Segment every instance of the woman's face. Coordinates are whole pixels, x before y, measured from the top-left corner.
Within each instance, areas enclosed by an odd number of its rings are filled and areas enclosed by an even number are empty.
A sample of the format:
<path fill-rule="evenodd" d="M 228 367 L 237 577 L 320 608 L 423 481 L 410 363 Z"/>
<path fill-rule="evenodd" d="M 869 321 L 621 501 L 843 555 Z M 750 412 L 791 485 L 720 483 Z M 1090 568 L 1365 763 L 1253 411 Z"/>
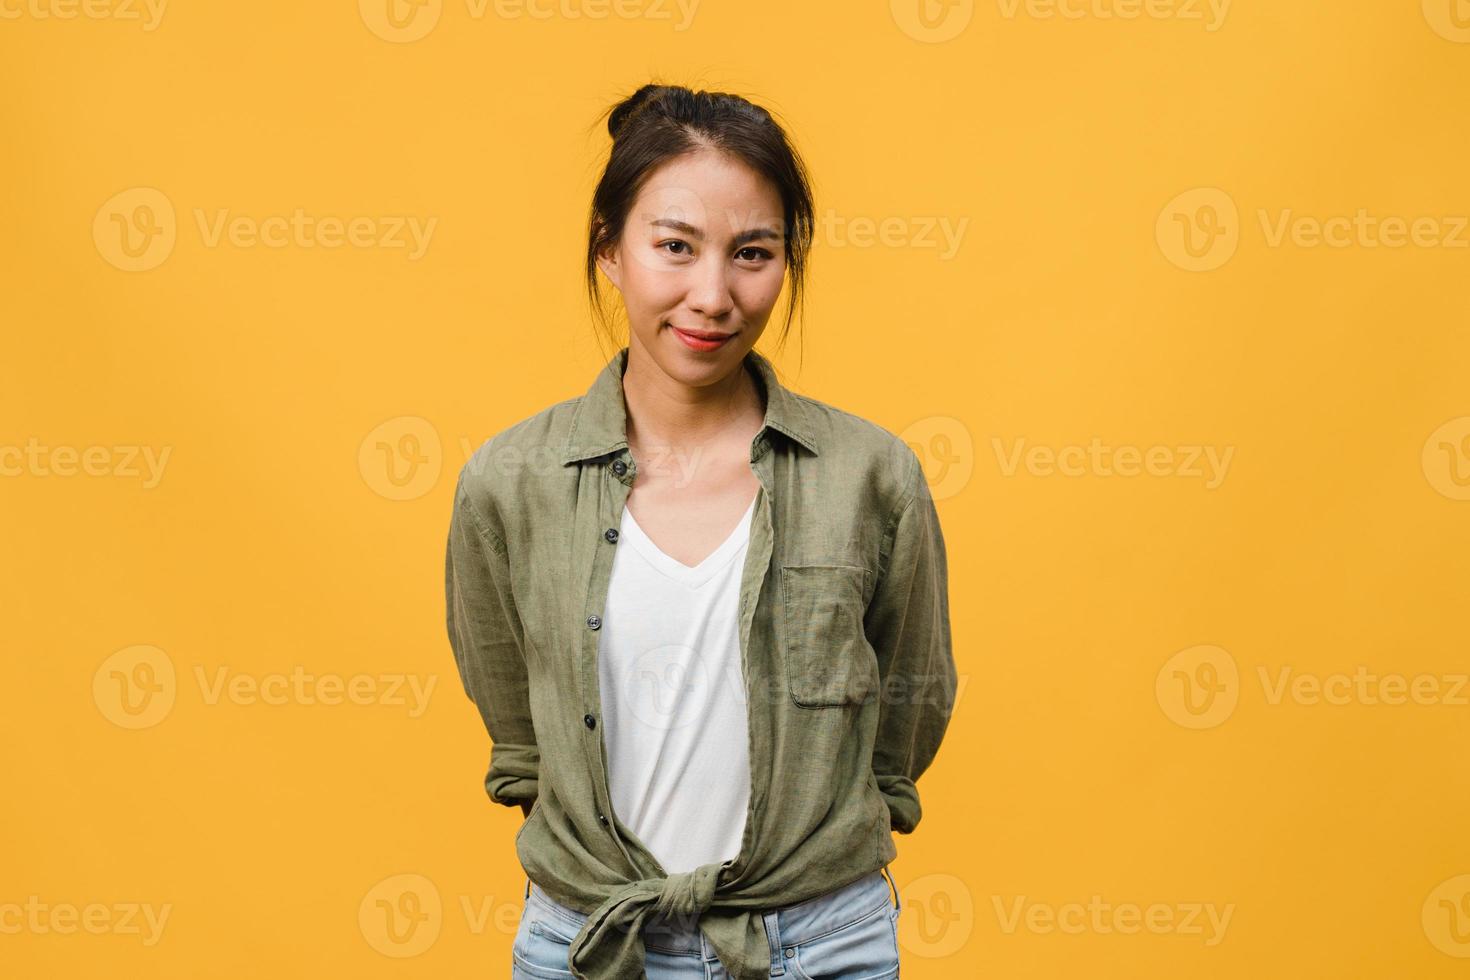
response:
<path fill-rule="evenodd" d="M 669 376 L 697 387 L 721 379 L 737 368 L 763 331 L 782 288 L 785 269 L 783 214 L 779 193 L 772 183 L 735 158 L 712 150 L 701 150 L 667 161 L 648 177 L 633 204 L 616 247 L 598 259 L 599 266 L 621 293 L 628 316 L 631 346 L 640 347 Z"/>

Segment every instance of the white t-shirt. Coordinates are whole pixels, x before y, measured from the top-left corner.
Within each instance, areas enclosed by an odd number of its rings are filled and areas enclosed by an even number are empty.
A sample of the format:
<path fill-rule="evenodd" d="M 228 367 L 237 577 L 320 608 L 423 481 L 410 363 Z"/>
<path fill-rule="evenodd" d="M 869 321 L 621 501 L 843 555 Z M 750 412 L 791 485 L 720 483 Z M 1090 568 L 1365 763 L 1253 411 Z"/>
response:
<path fill-rule="evenodd" d="M 599 679 L 611 798 L 616 814 L 671 875 L 738 856 L 750 793 L 747 708 L 738 635 L 739 590 L 755 500 L 726 540 L 695 568 L 684 565 L 660 551 L 624 507 L 599 638 Z"/>

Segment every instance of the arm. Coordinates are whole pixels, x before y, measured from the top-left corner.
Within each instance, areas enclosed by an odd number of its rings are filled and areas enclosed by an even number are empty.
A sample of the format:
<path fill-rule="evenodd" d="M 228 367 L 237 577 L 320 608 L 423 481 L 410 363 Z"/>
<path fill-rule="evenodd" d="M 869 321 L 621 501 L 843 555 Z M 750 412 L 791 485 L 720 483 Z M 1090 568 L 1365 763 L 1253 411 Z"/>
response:
<path fill-rule="evenodd" d="M 879 580 L 864 620 L 866 634 L 877 656 L 880 672 L 880 711 L 872 764 L 879 788 L 888 804 L 892 829 L 911 834 L 922 816 L 915 782 L 934 759 L 954 706 L 957 678 L 952 654 L 949 615 L 946 551 L 934 503 L 919 460 L 910 448 L 904 455 L 909 467 L 906 488 L 885 535 Z"/>
<path fill-rule="evenodd" d="M 538 793 L 539 754 L 530 712 L 528 676 L 523 652 L 521 626 L 513 600 L 506 547 L 466 492 L 464 471 L 456 487 L 446 555 L 446 603 L 448 635 L 464 688 L 477 707 L 493 745 L 484 788 L 492 801 L 507 806 L 520 805 L 527 815 Z"/>

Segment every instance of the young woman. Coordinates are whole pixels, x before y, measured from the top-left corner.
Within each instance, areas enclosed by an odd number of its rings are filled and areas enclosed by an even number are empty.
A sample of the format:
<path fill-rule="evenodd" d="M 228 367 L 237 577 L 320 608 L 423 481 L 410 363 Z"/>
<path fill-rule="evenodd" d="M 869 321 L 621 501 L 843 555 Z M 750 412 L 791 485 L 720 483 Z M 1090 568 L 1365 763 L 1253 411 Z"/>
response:
<path fill-rule="evenodd" d="M 515 978 L 898 977 L 898 890 L 886 868 L 897 853 L 891 834 L 913 832 L 921 813 L 915 782 L 934 759 L 954 703 L 956 675 L 951 653 L 945 546 L 919 459 L 901 439 L 877 425 L 786 388 L 756 346 L 784 285 L 791 287 L 782 340 L 801 301 L 815 212 L 804 166 L 770 113 L 738 96 L 648 84 L 610 111 L 611 153 L 593 198 L 585 270 L 593 309 L 602 312 L 599 272 L 620 292 L 629 339 L 582 396 L 557 403 L 495 435 L 465 464 L 456 487 L 446 566 L 448 632 L 462 680 L 494 743 L 484 787 L 493 801 L 527 811 L 514 846 L 527 875 L 524 910 L 512 948 Z"/>

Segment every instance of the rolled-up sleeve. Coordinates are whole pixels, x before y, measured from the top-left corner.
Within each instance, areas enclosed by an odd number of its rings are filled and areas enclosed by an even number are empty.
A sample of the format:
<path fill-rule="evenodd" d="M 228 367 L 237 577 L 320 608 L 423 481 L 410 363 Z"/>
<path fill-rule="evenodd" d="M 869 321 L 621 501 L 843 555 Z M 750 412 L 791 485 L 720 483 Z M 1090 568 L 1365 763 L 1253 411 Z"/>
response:
<path fill-rule="evenodd" d="M 527 665 L 523 653 L 521 625 L 515 608 L 506 547 L 465 489 L 465 472 L 461 474 L 456 487 L 446 555 L 446 599 L 448 636 L 465 691 L 477 708 L 492 742 L 491 758 L 484 787 L 492 802 L 527 809 L 538 793 L 539 754 L 530 711 Z"/>
<path fill-rule="evenodd" d="M 957 676 L 951 648 L 946 551 L 934 502 L 917 455 L 905 445 L 906 488 L 885 535 L 880 577 L 864 619 L 865 632 L 877 656 L 881 676 L 879 720 L 872 763 L 878 786 L 888 805 L 893 830 L 911 834 L 922 816 L 916 782 L 932 762 L 946 730 L 956 697 Z"/>

